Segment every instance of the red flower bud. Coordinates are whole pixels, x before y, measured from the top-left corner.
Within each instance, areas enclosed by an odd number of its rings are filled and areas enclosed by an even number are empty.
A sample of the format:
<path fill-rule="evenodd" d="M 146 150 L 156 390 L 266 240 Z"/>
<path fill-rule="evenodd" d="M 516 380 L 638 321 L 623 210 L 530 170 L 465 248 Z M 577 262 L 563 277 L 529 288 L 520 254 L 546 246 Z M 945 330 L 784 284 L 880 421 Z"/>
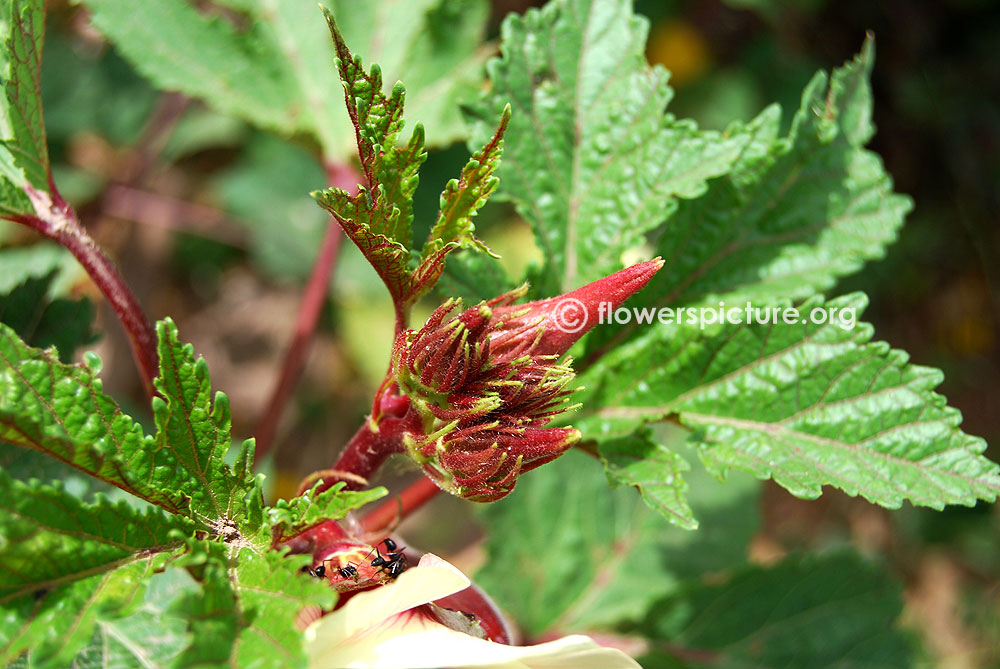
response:
<path fill-rule="evenodd" d="M 569 385 L 574 377 L 570 359 L 558 361 L 568 348 L 598 322 L 600 303 L 609 303 L 612 310 L 644 286 L 663 263 L 658 259 L 634 266 L 559 297 L 520 305 L 512 304 L 526 293 L 526 286 L 451 316 L 460 306 L 460 300 L 450 300 L 437 309 L 419 331 L 407 330 L 398 336 L 393 353 L 393 375 L 400 392 L 410 398 L 407 425 L 414 426 L 402 436 L 406 451 L 442 489 L 468 499 L 485 502 L 502 498 L 512 490 L 519 475 L 558 457 L 581 437 L 577 429 L 544 427 L 555 416 L 576 407 L 568 405 Z"/>

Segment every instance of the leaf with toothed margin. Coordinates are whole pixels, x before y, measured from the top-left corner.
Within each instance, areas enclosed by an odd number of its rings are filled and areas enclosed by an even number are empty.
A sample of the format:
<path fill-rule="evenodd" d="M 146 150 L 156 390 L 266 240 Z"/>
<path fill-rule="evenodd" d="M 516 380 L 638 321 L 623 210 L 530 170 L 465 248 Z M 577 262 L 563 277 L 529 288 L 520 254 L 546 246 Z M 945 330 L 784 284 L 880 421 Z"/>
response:
<path fill-rule="evenodd" d="M 162 396 L 153 399 L 157 435 L 150 437 L 105 394 L 96 375 L 96 357 L 90 357 L 91 365 L 62 365 L 53 353 L 27 347 L 5 324 L 0 326 L 0 438 L 16 445 L 37 449 L 149 502 L 216 528 L 219 520 L 260 524 L 260 491 L 252 473 L 252 440 L 244 443 L 234 469 L 225 464 L 223 457 L 230 447 L 228 402 L 220 392 L 213 407 L 207 367 L 202 359 L 195 360 L 191 347 L 180 344 L 174 324 L 168 320 L 157 323 L 161 372 L 155 383 Z"/>
<path fill-rule="evenodd" d="M 45 9 L 43 0 L 7 0 L 0 4 L 0 23 L 6 30 L 4 56 L 0 57 L 0 76 L 2 80 L 3 96 L 0 100 L 0 214 L 14 216 L 34 213 L 34 208 L 23 190 L 28 185 L 40 190 L 48 190 L 50 169 L 42 111 L 40 83 L 41 59 L 44 36 Z"/>
<path fill-rule="evenodd" d="M 880 342 L 871 342 L 872 326 L 855 322 L 868 301 L 861 293 L 824 302 L 816 297 L 799 306 L 790 323 L 731 323 L 703 328 L 690 324 L 651 327 L 647 333 L 607 354 L 581 376 L 583 406 L 594 408 L 576 422 L 585 438 L 604 440 L 628 435 L 647 422 L 671 420 L 687 428 L 705 466 L 722 477 L 728 468 L 744 469 L 763 479 L 770 478 L 798 497 L 816 498 L 827 484 L 891 509 L 904 502 L 940 509 L 949 504 L 973 505 L 979 500 L 995 500 L 1000 490 L 1000 467 L 983 457 L 984 441 L 960 431 L 961 414 L 933 391 L 943 377 L 938 370 L 910 364 L 905 353 Z M 674 474 L 667 466 L 662 477 Z"/>
<path fill-rule="evenodd" d="M 346 483 L 340 482 L 316 495 L 313 490 L 289 500 L 278 500 L 274 506 L 268 508 L 268 520 L 273 529 L 274 543 L 278 544 L 288 538 L 299 534 L 324 521 L 342 519 L 349 511 L 359 508 L 388 494 L 387 490 L 381 487 L 363 491 L 343 491 Z"/>
<path fill-rule="evenodd" d="M 874 60 L 874 44 L 869 36 L 858 55 L 828 75 L 820 70 L 806 87 L 787 136 L 779 136 L 781 110 L 774 104 L 741 130 L 752 137 L 729 174 L 711 182 L 704 196 L 683 202 L 658 237 L 655 251 L 665 259 L 665 266 L 634 304 L 642 309 L 723 303 L 742 307 L 748 300 L 759 306 L 779 299 L 803 299 L 833 286 L 837 279 L 859 270 L 866 261 L 883 256 L 888 245 L 893 242 L 912 204 L 910 198 L 896 193 L 879 156 L 863 148 L 873 135 L 870 75 Z M 642 330 L 634 322 L 603 327 L 587 344 L 591 352 L 610 348 Z"/>
<path fill-rule="evenodd" d="M 327 582 L 306 575 L 300 570 L 311 561 L 307 555 L 284 556 L 275 551 L 256 552 L 248 548 L 240 549 L 231 562 L 226 546 L 213 542 L 191 541 L 189 545 L 189 553 L 175 564 L 186 567 L 201 585 L 201 591 L 185 597 L 173 610 L 189 619 L 193 642 L 181 658 L 181 666 L 224 664 L 228 666 L 305 666 L 303 636 L 297 624 L 298 617 L 307 606 L 331 610 L 338 596 Z"/>
<path fill-rule="evenodd" d="M 345 90 L 348 111 L 356 130 L 358 154 L 367 185 L 360 186 L 357 196 L 337 187 L 312 193 L 317 202 L 331 213 L 386 284 L 399 315 L 405 314 L 414 303 L 431 289 L 443 273 L 445 256 L 454 249 L 465 248 L 488 252 L 484 244 L 474 236 L 472 218 L 496 187 L 497 181 L 494 175 L 502 149 L 502 139 L 509 117 L 509 109 L 502 114 L 500 124 L 492 139 L 467 163 L 459 179 L 450 182 L 441 196 L 441 212 L 415 267 L 411 267 L 412 243 L 412 201 L 418 180 L 417 171 L 425 159 L 423 128 L 419 123 L 406 144 L 397 142 L 403 126 L 404 87 L 398 82 L 388 96 L 384 93 L 381 70 L 375 65 L 366 74 L 359 56 L 352 54 L 332 15 L 326 12 L 336 51 L 338 66 Z"/>
<path fill-rule="evenodd" d="M 95 574 L 64 584 L 54 584 L 51 589 L 38 590 L 33 594 L 0 601 L 3 613 L 0 617 L 0 664 L 7 665 L 25 653 L 30 651 L 31 666 L 52 667 L 66 667 L 85 648 L 100 624 L 132 615 L 142 602 L 149 578 L 166 563 L 167 553 L 158 553 L 125 559 Z"/>
<path fill-rule="evenodd" d="M 473 218 L 497 187 L 499 180 L 494 174 L 499 166 L 503 147 L 503 137 L 510 119 L 511 110 L 509 104 L 502 112 L 499 125 L 494 135 L 484 147 L 475 153 L 463 169 L 460 178 L 451 180 L 440 197 L 440 214 L 423 249 L 420 262 L 414 274 L 415 293 L 409 300 L 414 301 L 428 291 L 440 278 L 444 269 L 445 256 L 455 249 L 466 248 L 493 255 L 483 242 L 474 237 Z"/>
<path fill-rule="evenodd" d="M 0 470 L 0 600 L 10 600 L 69 581 L 110 570 L 139 553 L 161 552 L 180 546 L 174 531 L 191 532 L 195 526 L 182 516 L 169 516 L 152 507 L 140 512 L 123 501 L 112 503 L 100 497 L 92 504 L 84 503 L 66 491 L 57 481 L 51 486 L 44 486 L 35 481 L 28 484 L 10 478 L 5 471 Z"/>
<path fill-rule="evenodd" d="M 663 112 L 672 97 L 666 70 L 646 64 L 643 47 L 648 29 L 646 20 L 634 14 L 631 3 L 614 0 L 553 0 L 542 8 L 508 16 L 501 27 L 501 58 L 487 63 L 492 86 L 469 110 L 475 120 L 472 142 L 481 142 L 492 132 L 493 120 L 509 102 L 513 110 L 500 177 L 500 194 L 514 202 L 519 213 L 531 223 L 545 262 L 532 284 L 537 295 L 557 295 L 622 268 L 622 253 L 643 243 L 645 233 L 663 222 L 678 207 L 678 199 L 695 197 L 705 192 L 706 180 L 729 172 L 747 138 L 699 130 L 692 121 L 678 120 Z"/>
<path fill-rule="evenodd" d="M 355 151 L 354 132 L 343 106 L 343 93 L 332 65 L 335 55 L 317 3 L 298 0 L 223 0 L 205 8 L 188 0 L 159 0 L 143 3 L 141 12 L 118 0 L 83 0 L 93 23 L 139 71 L 160 87 L 203 100 L 214 109 L 287 136 L 312 136 L 321 147 L 325 162 L 346 162 Z M 482 45 L 490 9 L 487 0 L 373 0 L 365 2 L 325 0 L 353 45 L 371 61 L 381 63 L 389 81 L 405 80 L 414 92 L 409 99 L 411 113 L 427 125 L 431 141 L 443 147 L 466 136 L 458 105 L 476 95 L 481 78 L 481 67 L 490 50 Z"/>
<path fill-rule="evenodd" d="M 702 524 L 696 533 L 670 526 L 629 488 L 609 489 L 606 476 L 583 454 L 572 450 L 560 458 L 521 477 L 515 490 L 507 497 L 482 509 L 481 516 L 486 528 L 488 564 L 476 574 L 476 580 L 504 609 L 512 612 L 527 634 L 537 637 L 547 633 L 558 634 L 612 627 L 640 619 L 649 604 L 681 588 L 685 582 L 744 562 L 748 544 L 758 529 L 758 482 L 744 474 L 733 475 L 726 484 L 718 484 L 702 469 L 690 473 L 691 505 Z"/>
<path fill-rule="evenodd" d="M 654 439 L 648 429 L 641 429 L 632 434 L 621 437 L 601 440 L 599 444 L 599 454 L 605 467 L 609 480 L 613 486 L 628 485 L 637 489 L 648 506 L 679 527 L 692 530 L 697 529 L 699 523 L 695 519 L 686 498 L 687 485 L 682 475 L 691 468 L 685 459 Z"/>
<path fill-rule="evenodd" d="M 161 374 L 154 383 L 162 397 L 153 397 L 153 412 L 157 431 L 151 455 L 153 478 L 158 486 L 176 490 L 180 496 L 188 500 L 190 512 L 197 518 L 216 520 L 224 519 L 239 521 L 247 520 L 248 509 L 260 503 L 259 499 L 247 500 L 251 496 L 259 498 L 260 492 L 252 472 L 253 440 L 247 440 L 242 445 L 235 464 L 231 469 L 224 459 L 232 444 L 230 433 L 231 420 L 227 396 L 220 392 L 216 393 L 213 404 L 207 363 L 199 356 L 196 360 L 191 344 L 180 344 L 176 327 L 169 318 L 156 323 Z"/>

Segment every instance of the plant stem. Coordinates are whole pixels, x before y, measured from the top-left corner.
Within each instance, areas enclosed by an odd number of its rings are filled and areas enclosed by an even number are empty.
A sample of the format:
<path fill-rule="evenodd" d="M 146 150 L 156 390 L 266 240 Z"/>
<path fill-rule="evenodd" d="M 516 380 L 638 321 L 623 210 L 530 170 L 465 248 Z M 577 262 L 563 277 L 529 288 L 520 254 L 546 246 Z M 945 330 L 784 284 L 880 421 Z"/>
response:
<path fill-rule="evenodd" d="M 402 439 L 404 418 L 389 417 L 383 419 L 376 427 L 369 418 L 362 425 L 348 443 L 333 466 L 334 470 L 345 471 L 367 480 L 376 472 L 391 454 L 403 452 Z M 347 481 L 346 490 L 358 490 L 364 487 L 355 480 L 338 479 Z M 338 480 L 324 480 L 321 491 L 333 485 Z"/>
<path fill-rule="evenodd" d="M 287 350 L 282 368 L 271 394 L 265 411 L 254 431 L 257 459 L 265 456 L 273 446 L 280 419 L 303 370 L 305 358 L 314 335 L 328 290 L 343 236 L 338 223 L 332 217 L 328 224 L 322 246 L 315 262 L 300 305 L 291 342 Z M 344 163 L 330 163 L 326 167 L 329 185 L 356 193 L 360 175 L 351 165 Z"/>
<path fill-rule="evenodd" d="M 433 481 L 425 476 L 413 483 L 392 499 L 385 501 L 368 514 L 360 521 L 363 531 L 367 533 L 372 533 L 387 529 L 397 521 L 411 514 L 436 496 L 441 490 Z"/>
<path fill-rule="evenodd" d="M 126 331 L 146 391 L 151 396 L 155 393 L 153 382 L 158 373 L 158 358 L 155 332 L 139 303 L 111 261 L 97 245 L 82 226 L 75 212 L 61 197 L 55 189 L 55 185 L 50 183 L 52 195 L 26 184 L 24 188 L 35 208 L 36 215 L 9 217 L 14 221 L 24 224 L 68 249 L 80 263 L 111 305 Z"/>

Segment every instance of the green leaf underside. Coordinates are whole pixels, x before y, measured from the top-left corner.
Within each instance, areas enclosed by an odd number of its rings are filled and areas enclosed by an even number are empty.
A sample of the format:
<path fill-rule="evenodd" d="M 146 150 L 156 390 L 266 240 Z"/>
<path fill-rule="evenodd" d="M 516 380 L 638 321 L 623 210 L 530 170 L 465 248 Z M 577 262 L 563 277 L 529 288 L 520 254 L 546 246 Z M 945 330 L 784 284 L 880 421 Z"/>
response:
<path fill-rule="evenodd" d="M 113 0 L 85 0 L 95 23 L 139 70 L 162 88 L 201 98 L 218 110 L 286 135 L 309 134 L 318 140 L 327 161 L 345 161 L 356 148 L 332 63 L 334 52 L 316 3 L 275 0 L 251 0 L 236 7 L 249 29 L 240 30 L 224 16 L 201 11 L 185 0 L 159 0 L 144 4 L 141 14 Z M 369 58 L 384 64 L 390 81 L 405 80 L 419 92 L 410 107 L 434 132 L 432 140 L 443 145 L 461 136 L 462 130 L 457 104 L 474 90 L 486 52 L 477 51 L 485 26 L 488 5 L 482 0 L 423 0 L 405 3 L 381 2 L 363 3 L 329 2 L 350 37 Z M 464 30 L 454 29 L 457 21 Z"/>
<path fill-rule="evenodd" d="M 713 482 L 703 470 L 692 473 L 692 503 L 702 522 L 699 532 L 688 532 L 668 526 L 628 489 L 610 490 L 605 477 L 585 455 L 572 452 L 520 479 L 514 492 L 507 498 L 484 508 L 482 516 L 487 528 L 488 565 L 476 574 L 476 580 L 504 609 L 512 612 L 527 634 L 536 637 L 546 632 L 563 633 L 601 627 L 639 618 L 650 603 L 675 591 L 685 580 L 743 562 L 747 545 L 757 528 L 756 482 L 749 477 L 734 476 L 725 486 Z"/>
<path fill-rule="evenodd" d="M 92 368 L 82 365 L 63 365 L 50 353 L 25 346 L 11 330 L 0 323 L 0 438 L 17 445 L 38 449 L 151 503 L 209 524 L 221 519 L 239 520 L 244 515 L 244 500 L 255 487 L 250 469 L 250 443 L 245 443 L 234 472 L 222 460 L 230 445 L 228 404 L 221 392 L 211 406 L 209 377 L 204 360 L 195 361 L 191 346 L 181 346 L 172 321 L 158 323 L 161 375 L 155 383 L 163 398 L 154 398 L 154 411 L 158 433 L 150 438 L 104 394 Z"/>
<path fill-rule="evenodd" d="M 104 622 L 131 615 L 144 597 L 145 586 L 149 578 L 166 561 L 164 553 L 125 561 L 116 568 L 71 582 L 51 590 L 43 590 L 32 596 L 22 597 L 4 604 L 3 614 L 0 618 L 0 662 L 5 665 L 30 649 L 32 666 L 55 667 L 69 666 L 71 661 L 93 636 L 96 626 Z"/>
<path fill-rule="evenodd" d="M 851 330 L 840 322 L 775 324 L 728 324 L 700 330 L 696 324 L 658 327 L 604 357 L 582 376 L 584 407 L 601 407 L 577 423 L 586 437 L 601 439 L 626 436 L 647 421 L 677 420 L 691 431 L 691 440 L 707 467 L 720 474 L 730 467 L 742 468 L 760 478 L 771 478 L 797 496 L 815 499 L 825 484 L 893 509 L 905 501 L 939 509 L 948 504 L 969 504 L 996 498 L 1000 485 L 998 466 L 983 457 L 984 442 L 959 430 L 961 415 L 932 390 L 942 381 L 940 371 L 907 363 L 907 355 L 881 342 L 871 343 L 872 327 L 861 322 Z M 859 315 L 867 303 L 863 294 L 853 294 L 824 303 L 814 298 L 798 307 L 801 321 L 815 309 L 853 310 Z"/>
<path fill-rule="evenodd" d="M 687 529 L 697 529 L 698 525 L 689 506 L 685 495 L 687 486 L 682 474 L 690 469 L 688 463 L 680 456 L 652 438 L 648 431 L 641 429 L 634 434 L 614 439 L 605 439 L 600 442 L 599 452 L 612 485 L 630 485 L 637 489 L 648 506 L 677 526 Z"/>
<path fill-rule="evenodd" d="M 94 504 L 85 504 L 61 487 L 41 486 L 37 481 L 27 484 L 12 479 L 0 469 L 0 527 L 2 531 L 0 542 L 0 604 L 41 589 L 55 587 L 59 584 L 111 570 L 123 563 L 133 561 L 135 553 L 155 553 L 175 548 L 180 543 L 169 535 L 173 530 L 192 531 L 193 525 L 181 516 L 167 516 L 161 510 L 151 508 L 141 513 L 124 502 L 113 503 L 101 498 Z"/>
<path fill-rule="evenodd" d="M 226 547 L 216 543 L 198 542 L 191 545 L 192 553 L 181 563 L 190 563 L 198 580 L 202 583 L 202 591 L 186 597 L 176 608 L 191 620 L 193 641 L 182 657 L 181 666 L 200 664 L 235 666 L 254 666 L 262 661 L 265 666 L 303 666 L 305 662 L 301 631 L 296 627 L 296 619 L 303 607 L 313 605 L 326 609 L 333 608 L 337 593 L 327 584 L 300 572 L 301 567 L 309 562 L 308 556 L 283 556 L 273 550 L 258 554 L 246 548 L 238 552 L 235 566 L 226 557 Z"/>
<path fill-rule="evenodd" d="M 630 3 L 596 0 L 556 0 L 541 9 L 507 17 L 502 26 L 502 58 L 487 64 L 493 87 L 471 111 L 482 121 L 473 132 L 479 140 L 486 136 L 492 120 L 509 101 L 513 108 L 504 162 L 500 170 L 501 192 L 514 201 L 520 214 L 531 222 L 546 263 L 532 284 L 539 295 L 559 294 L 621 268 L 621 253 L 642 243 L 644 233 L 661 223 L 677 208 L 677 198 L 698 197 L 705 189 L 705 180 L 728 172 L 747 138 L 697 130 L 693 122 L 677 120 L 662 112 L 672 97 L 665 69 L 648 67 L 643 52 L 648 22 L 634 15 Z"/>
<path fill-rule="evenodd" d="M 783 299 L 801 299 L 832 287 L 838 278 L 859 270 L 865 261 L 883 256 L 913 204 L 908 197 L 896 194 L 879 156 L 862 148 L 873 134 L 869 77 L 873 62 L 873 44 L 869 38 L 857 57 L 828 76 L 820 71 L 807 86 L 787 137 L 778 137 L 781 109 L 772 105 L 741 131 L 751 137 L 729 175 L 711 182 L 704 196 L 682 202 L 657 241 L 656 253 L 664 258 L 665 266 L 631 303 L 643 309 L 701 304 L 743 306 L 748 300 L 760 305 Z M 601 327 L 588 344 L 591 351 L 608 348 L 637 332 L 634 323 Z"/>
<path fill-rule="evenodd" d="M 343 491 L 345 483 L 341 482 L 315 496 L 310 492 L 288 500 L 278 500 L 274 507 L 268 509 L 269 520 L 274 528 L 278 541 L 299 534 L 324 521 L 342 519 L 349 511 L 359 508 L 388 494 L 387 489 L 381 487 L 363 491 Z"/>
<path fill-rule="evenodd" d="M 318 203 L 332 214 L 386 284 L 399 312 L 404 312 L 433 286 L 442 273 L 445 256 L 454 249 L 467 248 L 489 251 L 474 235 L 473 216 L 496 186 L 495 170 L 502 150 L 502 138 L 509 116 L 508 111 L 502 115 L 500 126 L 493 138 L 464 168 L 460 179 L 449 183 L 441 199 L 441 214 L 424 248 L 416 269 L 410 267 L 412 240 L 412 199 L 418 183 L 417 171 L 425 159 L 423 126 L 417 124 L 408 142 L 400 146 L 398 139 L 403 126 L 403 102 L 406 92 L 398 82 L 388 96 L 384 94 L 381 70 L 375 65 L 366 74 L 360 58 L 352 54 L 331 15 L 327 15 L 336 50 L 338 66 L 345 90 L 348 112 L 356 128 L 357 148 L 366 182 L 355 196 L 338 187 L 312 193 Z"/>
<path fill-rule="evenodd" d="M 913 643 L 894 625 L 902 607 L 901 587 L 881 568 L 865 563 L 850 553 L 819 557 L 791 558 L 769 569 L 753 567 L 732 575 L 724 584 L 698 585 L 653 607 L 640 629 L 654 642 L 663 641 L 667 649 L 679 649 L 673 658 L 689 660 L 683 666 L 765 667 L 818 666 L 913 667 Z"/>

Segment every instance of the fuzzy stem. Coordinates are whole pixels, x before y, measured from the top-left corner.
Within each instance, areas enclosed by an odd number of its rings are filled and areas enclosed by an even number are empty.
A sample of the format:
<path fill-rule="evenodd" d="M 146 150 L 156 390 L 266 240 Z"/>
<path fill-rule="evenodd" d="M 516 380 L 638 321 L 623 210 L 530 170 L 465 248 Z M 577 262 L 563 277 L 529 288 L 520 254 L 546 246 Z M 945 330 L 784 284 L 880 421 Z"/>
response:
<path fill-rule="evenodd" d="M 302 372 L 307 352 L 314 336 L 333 272 L 343 236 L 338 223 L 332 217 L 328 224 L 324 239 L 305 290 L 296 320 L 293 338 L 287 350 L 281 371 L 270 396 L 267 407 L 254 432 L 256 443 L 256 457 L 261 458 L 269 452 L 273 445 L 280 419 Z M 345 163 L 332 163 L 325 166 L 330 186 L 355 192 L 361 175 L 350 165 Z"/>
<path fill-rule="evenodd" d="M 402 438 L 406 418 L 386 417 L 377 426 L 368 418 L 348 443 L 333 466 L 334 470 L 345 471 L 367 480 L 376 472 L 390 455 L 403 452 Z M 364 487 L 355 480 L 349 479 L 339 479 L 347 481 L 346 490 L 358 490 Z M 331 487 L 338 479 L 324 481 L 321 490 Z"/>
<path fill-rule="evenodd" d="M 30 227 L 46 237 L 55 241 L 69 250 L 80 263 L 111 305 L 127 333 L 144 387 L 150 396 L 155 394 L 153 379 L 158 375 L 158 358 L 155 332 L 139 303 L 111 261 L 97 245 L 82 226 L 75 212 L 61 197 L 51 183 L 52 196 L 29 185 L 23 186 L 35 208 L 36 215 L 14 216 L 9 218 Z"/>
<path fill-rule="evenodd" d="M 429 478 L 423 476 L 407 487 L 394 498 L 384 502 L 369 513 L 361 520 L 361 525 L 364 532 L 369 533 L 384 531 L 396 522 L 411 514 L 443 491 Z"/>

